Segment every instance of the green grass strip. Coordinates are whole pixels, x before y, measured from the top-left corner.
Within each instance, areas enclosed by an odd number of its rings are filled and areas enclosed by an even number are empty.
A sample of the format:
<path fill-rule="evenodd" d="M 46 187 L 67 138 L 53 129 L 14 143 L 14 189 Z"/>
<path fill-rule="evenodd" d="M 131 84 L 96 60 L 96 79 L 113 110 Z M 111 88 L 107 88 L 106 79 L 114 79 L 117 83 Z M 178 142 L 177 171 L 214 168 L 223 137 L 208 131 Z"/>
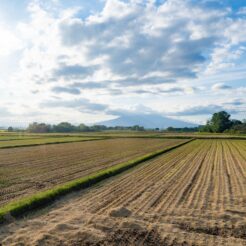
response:
<path fill-rule="evenodd" d="M 194 140 L 195 139 L 191 139 L 187 141 L 171 147 L 144 155 L 133 160 L 128 161 L 124 163 L 121 163 L 109 168 L 107 168 L 96 173 L 77 179 L 56 187 L 52 189 L 35 194 L 30 197 L 27 197 L 20 200 L 11 202 L 0 208 L 0 224 L 8 220 L 7 218 L 9 214 L 14 217 L 17 217 L 35 209 L 42 207 L 49 204 L 58 198 L 71 192 L 89 187 L 95 184 L 108 178 L 121 173 L 140 164 L 157 156 L 170 151 L 186 144 Z"/>

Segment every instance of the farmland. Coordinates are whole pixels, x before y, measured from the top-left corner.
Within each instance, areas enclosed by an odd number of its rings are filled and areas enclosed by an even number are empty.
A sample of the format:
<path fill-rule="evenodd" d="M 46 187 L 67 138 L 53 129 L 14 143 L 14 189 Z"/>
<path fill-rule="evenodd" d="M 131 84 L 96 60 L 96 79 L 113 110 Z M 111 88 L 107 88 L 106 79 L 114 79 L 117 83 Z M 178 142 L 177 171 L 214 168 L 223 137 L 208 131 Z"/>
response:
<path fill-rule="evenodd" d="M 60 138 L 77 137 L 84 138 L 82 137 L 89 138 L 186 138 L 209 139 L 222 139 L 220 138 L 227 139 L 241 139 L 246 140 L 246 134 L 236 134 L 214 133 L 190 132 L 184 133 L 180 132 L 174 132 L 152 131 L 137 132 L 131 131 L 102 131 L 100 132 L 82 132 L 78 133 L 74 132 L 66 133 L 29 133 L 23 132 L 19 133 L 13 132 L 14 133 L 4 132 L 0 132 L 0 141 L 5 140 L 15 140 L 13 139 L 20 140 L 38 138 L 38 139 L 43 138 Z"/>
<path fill-rule="evenodd" d="M 0 150 L 0 205 L 7 203 L 11 200 L 31 194 L 41 190 L 45 190 L 54 186 L 92 173 L 139 156 L 186 141 L 187 140 L 178 140 L 172 139 L 168 140 L 158 139 L 111 139 L 109 140 L 92 141 L 60 144 L 44 145 L 32 147 L 26 147 L 6 149 Z"/>
<path fill-rule="evenodd" d="M 32 146 L 39 145 L 64 143 L 75 142 L 80 142 L 84 141 L 102 139 L 99 137 L 95 138 L 89 137 L 78 137 L 74 136 L 64 137 L 43 137 L 43 138 L 32 136 L 26 136 L 23 138 L 19 138 L 19 139 L 13 136 L 11 138 L 7 137 L 3 138 L 0 137 L 0 149 L 9 148 L 11 148 L 23 146 Z"/>
<path fill-rule="evenodd" d="M 37 136 L 33 135 L 35 136 L 28 135 L 24 136 L 20 135 L 0 135 L 0 141 L 6 141 L 13 140 L 17 140 L 30 139 L 37 138 Z"/>
<path fill-rule="evenodd" d="M 62 198 L 51 206 L 16 223 L 11 223 L 0 227 L 0 239 L 3 245 L 13 245 L 17 242 L 24 245 L 191 245 L 246 245 L 246 141 L 225 139 L 203 140 L 198 139 L 150 160 L 146 161 L 134 168 L 89 188 Z M 8 177 L 8 182 L 2 184 L 2 188 L 6 193 L 1 196 L 2 205 L 11 198 L 8 194 L 18 197 L 18 187 L 24 187 L 19 190 L 20 194 L 31 194 L 39 189 L 45 189 L 76 178 L 156 150 L 177 144 L 186 140 L 176 139 L 115 139 L 77 143 L 0 150 L 1 173 L 5 172 L 4 177 Z M 20 186 L 28 183 L 30 186 Z"/>

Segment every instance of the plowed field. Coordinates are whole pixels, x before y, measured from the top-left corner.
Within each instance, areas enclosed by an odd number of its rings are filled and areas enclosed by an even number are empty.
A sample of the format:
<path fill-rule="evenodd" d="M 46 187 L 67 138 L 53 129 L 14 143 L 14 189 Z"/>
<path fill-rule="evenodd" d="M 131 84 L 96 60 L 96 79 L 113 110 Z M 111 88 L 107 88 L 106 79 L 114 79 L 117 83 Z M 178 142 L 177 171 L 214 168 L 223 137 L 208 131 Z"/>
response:
<path fill-rule="evenodd" d="M 25 147 L 9 149 L 4 149 L 0 150 L 0 206 L 17 198 L 32 194 L 41 190 L 45 190 L 54 186 L 92 173 L 114 165 L 148 153 L 181 143 L 187 140 L 177 140 L 173 139 L 169 140 L 157 139 L 113 139 L 106 140 L 82 142 L 62 144 L 47 145 L 32 147 Z"/>
<path fill-rule="evenodd" d="M 28 146 L 42 145 L 49 144 L 65 143 L 74 142 L 79 142 L 91 140 L 96 140 L 101 138 L 82 137 L 47 137 L 39 138 L 31 137 L 27 137 L 23 139 L 10 139 L 6 140 L 0 139 L 0 149 L 17 147 Z"/>
<path fill-rule="evenodd" d="M 0 238 L 4 245 L 43 245 L 246 245 L 246 142 L 234 140 L 196 140 L 175 150 L 160 156 L 137 167 L 123 174 L 84 191 L 73 194 L 61 200 L 41 213 L 32 216 L 26 219 L 0 227 Z"/>

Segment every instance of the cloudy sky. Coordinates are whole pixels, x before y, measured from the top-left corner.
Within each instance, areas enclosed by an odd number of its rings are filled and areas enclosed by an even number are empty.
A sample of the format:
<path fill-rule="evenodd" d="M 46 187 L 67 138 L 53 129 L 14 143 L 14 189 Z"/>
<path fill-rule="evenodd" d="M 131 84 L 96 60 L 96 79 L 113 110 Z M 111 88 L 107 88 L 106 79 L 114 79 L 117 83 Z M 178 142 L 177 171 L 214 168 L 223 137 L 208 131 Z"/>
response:
<path fill-rule="evenodd" d="M 203 123 L 215 112 L 225 110 L 232 114 L 233 118 L 246 119 L 246 0 L 128 0 L 10 0 L 0 0 L 0 125 L 24 126 L 33 121 L 52 123 L 63 121 L 91 123 L 114 118 L 124 112 L 154 113 L 192 122 Z"/>

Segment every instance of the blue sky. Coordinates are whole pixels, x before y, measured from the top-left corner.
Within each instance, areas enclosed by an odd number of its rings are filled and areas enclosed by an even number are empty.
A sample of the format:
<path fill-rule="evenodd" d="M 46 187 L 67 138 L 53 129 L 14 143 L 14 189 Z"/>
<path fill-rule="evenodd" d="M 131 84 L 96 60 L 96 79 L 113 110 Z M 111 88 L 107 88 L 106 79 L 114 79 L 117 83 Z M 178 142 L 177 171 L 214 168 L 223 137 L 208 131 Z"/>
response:
<path fill-rule="evenodd" d="M 0 125 L 24 126 L 33 121 L 40 121 L 54 123 L 61 121 L 92 123 L 117 117 L 124 111 L 132 115 L 135 112 L 146 114 L 153 113 L 197 123 L 204 123 L 215 111 L 226 110 L 235 118 L 242 119 L 246 117 L 246 0 L 160 0 L 156 1 L 150 0 L 94 0 L 90 1 L 80 0 L 11 0 L 1 0 L 0 7 Z"/>

